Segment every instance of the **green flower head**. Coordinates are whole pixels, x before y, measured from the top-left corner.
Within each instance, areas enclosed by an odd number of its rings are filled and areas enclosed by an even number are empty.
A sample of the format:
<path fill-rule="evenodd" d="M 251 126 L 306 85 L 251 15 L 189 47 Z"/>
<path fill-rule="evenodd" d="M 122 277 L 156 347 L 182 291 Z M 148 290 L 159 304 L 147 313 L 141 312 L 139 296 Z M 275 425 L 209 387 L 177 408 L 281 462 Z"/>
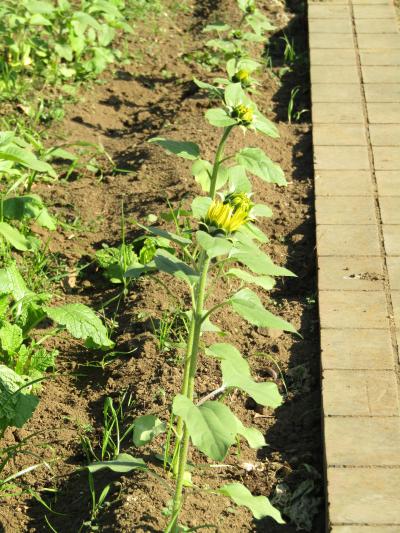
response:
<path fill-rule="evenodd" d="M 237 120 L 240 124 L 244 126 L 248 126 L 252 123 L 253 119 L 253 109 L 243 104 L 237 104 L 239 105 L 235 106 L 231 112 L 231 117 Z"/>
<path fill-rule="evenodd" d="M 232 82 L 237 83 L 241 83 L 242 87 L 246 88 L 251 86 L 251 82 L 250 75 L 248 71 L 244 69 L 240 69 L 234 74 L 232 78 Z"/>
<path fill-rule="evenodd" d="M 225 198 L 223 203 L 232 207 L 235 213 L 239 209 L 246 213 L 248 218 L 251 219 L 250 214 L 251 210 L 254 206 L 254 204 L 251 200 L 249 196 L 244 192 L 240 192 L 236 193 L 235 192 L 228 194 Z"/>
<path fill-rule="evenodd" d="M 235 39 L 239 40 L 243 38 L 243 32 L 240 30 L 234 30 L 232 33 L 232 38 Z"/>
<path fill-rule="evenodd" d="M 255 9 L 255 4 L 254 0 L 249 0 L 246 6 L 245 10 L 247 14 L 252 14 L 254 13 L 256 8 Z"/>

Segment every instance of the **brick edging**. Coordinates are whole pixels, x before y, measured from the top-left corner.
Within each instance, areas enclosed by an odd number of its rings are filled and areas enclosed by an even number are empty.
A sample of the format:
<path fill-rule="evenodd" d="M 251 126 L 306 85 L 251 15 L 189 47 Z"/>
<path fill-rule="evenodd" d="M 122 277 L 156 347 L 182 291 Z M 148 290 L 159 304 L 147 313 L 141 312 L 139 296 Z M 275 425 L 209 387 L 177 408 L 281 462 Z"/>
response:
<path fill-rule="evenodd" d="M 321 349 L 323 417 L 326 469 L 328 530 L 337 533 L 394 533 L 400 531 L 400 453 L 399 364 L 398 349 L 400 322 L 400 36 L 393 4 L 388 0 L 326 0 L 308 2 L 317 232 L 317 252 L 319 268 L 319 306 L 321 326 Z"/>

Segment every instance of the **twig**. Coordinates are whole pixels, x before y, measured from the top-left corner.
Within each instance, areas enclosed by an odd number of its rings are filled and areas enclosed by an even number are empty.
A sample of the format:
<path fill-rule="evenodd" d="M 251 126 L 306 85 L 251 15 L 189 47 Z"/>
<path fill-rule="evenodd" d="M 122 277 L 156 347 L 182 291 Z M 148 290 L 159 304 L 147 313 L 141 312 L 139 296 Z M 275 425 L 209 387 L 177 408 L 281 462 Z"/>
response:
<path fill-rule="evenodd" d="M 196 405 L 199 406 L 206 402 L 207 401 L 214 398 L 216 396 L 225 392 L 227 386 L 223 385 L 222 386 L 211 392 L 199 400 Z"/>

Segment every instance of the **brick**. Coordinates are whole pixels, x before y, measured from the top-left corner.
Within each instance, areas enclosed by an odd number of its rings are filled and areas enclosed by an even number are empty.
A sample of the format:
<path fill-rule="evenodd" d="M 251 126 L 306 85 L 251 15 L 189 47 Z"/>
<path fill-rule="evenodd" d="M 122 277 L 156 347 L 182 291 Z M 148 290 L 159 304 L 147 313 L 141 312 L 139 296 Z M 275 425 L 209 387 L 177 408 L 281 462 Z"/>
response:
<path fill-rule="evenodd" d="M 364 124 L 364 117 L 361 103 L 353 103 L 314 103 L 312 106 L 312 113 L 313 123 L 339 124 L 343 123 L 352 124 Z"/>
<path fill-rule="evenodd" d="M 389 277 L 389 282 L 391 290 L 400 290 L 400 257 L 388 257 L 386 258 Z"/>
<path fill-rule="evenodd" d="M 334 66 L 347 66 L 356 65 L 356 58 L 355 51 L 352 49 L 347 50 L 329 49 L 310 49 L 310 57 L 311 65 Z"/>
<path fill-rule="evenodd" d="M 383 49 L 387 50 L 400 49 L 400 34 L 396 32 L 397 33 L 389 33 L 381 34 L 383 33 L 371 34 L 359 34 L 357 37 L 358 44 L 360 51 L 371 48 L 378 49 Z"/>
<path fill-rule="evenodd" d="M 380 208 L 381 212 L 382 220 L 383 224 L 400 224 L 400 196 L 396 196 L 394 197 L 383 197 L 379 199 Z"/>
<path fill-rule="evenodd" d="M 373 146 L 374 161 L 376 170 L 400 170 L 400 150 L 396 147 L 392 147 L 388 146 L 384 147 L 378 146 Z"/>
<path fill-rule="evenodd" d="M 352 0 L 353 5 L 380 5 L 382 4 L 387 5 L 390 0 Z"/>
<path fill-rule="evenodd" d="M 379 5 L 384 4 L 382 5 L 387 5 L 390 0 L 352 0 L 353 5 Z"/>
<path fill-rule="evenodd" d="M 348 146 L 344 147 L 336 146 L 315 146 L 314 150 L 315 170 L 365 170 L 369 169 L 369 161 L 367 148 L 360 146 Z"/>
<path fill-rule="evenodd" d="M 372 83 L 368 83 L 364 85 L 364 89 L 367 102 L 375 103 L 379 103 L 388 102 L 398 103 L 400 99 L 400 85 L 396 84 L 386 84 Z M 369 67 L 372 68 L 380 68 L 378 67 Z"/>
<path fill-rule="evenodd" d="M 382 84 L 389 83 L 400 83 L 400 67 L 392 66 L 362 66 L 363 82 L 367 84 L 370 83 L 379 84 L 382 88 Z M 379 90 L 379 87 L 376 88 Z"/>
<path fill-rule="evenodd" d="M 371 177 L 369 171 L 349 171 L 327 170 L 325 171 L 317 171 L 315 175 L 315 192 L 316 196 L 336 196 L 340 195 L 349 196 L 368 196 L 372 195 Z"/>
<path fill-rule="evenodd" d="M 392 290 L 391 295 L 392 302 L 394 315 L 395 324 L 397 329 L 400 330 L 400 291 Z"/>
<path fill-rule="evenodd" d="M 326 257 L 322 256 L 318 258 L 318 265 L 319 269 L 318 276 L 318 284 L 319 290 L 333 290 L 370 291 L 381 290 L 384 288 L 383 281 L 384 277 L 383 272 L 382 258 L 376 257 Z"/>
<path fill-rule="evenodd" d="M 398 51 L 394 50 L 361 50 L 360 53 L 361 64 L 368 66 L 396 66 L 400 65 L 400 59 Z"/>
<path fill-rule="evenodd" d="M 342 5 L 314 3 L 309 5 L 308 10 L 308 15 L 309 19 L 323 19 L 327 18 L 346 19 L 350 19 L 350 8 L 346 5 Z"/>
<path fill-rule="evenodd" d="M 309 20 L 309 33 L 329 33 L 352 34 L 352 28 L 350 18 L 346 20 L 344 19 L 323 18 L 317 19 L 313 18 Z"/>
<path fill-rule="evenodd" d="M 339 124 L 331 123 L 327 124 L 317 123 L 314 122 L 313 127 L 313 144 L 316 146 L 330 145 L 357 146 L 365 146 L 367 143 L 364 125 L 362 124 Z M 349 105 L 358 105 L 356 104 L 346 104 Z M 314 107 L 318 106 L 314 103 Z"/>
<path fill-rule="evenodd" d="M 380 33 L 390 33 L 388 34 L 396 33 L 397 29 L 397 24 L 394 17 L 385 19 L 384 18 L 374 19 L 355 19 L 356 30 L 357 34 L 368 33 L 366 34 L 373 33 L 371 34 Z"/>
<path fill-rule="evenodd" d="M 322 391 L 324 416 L 398 416 L 398 396 L 397 383 L 394 371 L 378 370 L 327 370 L 323 372 Z"/>
<path fill-rule="evenodd" d="M 355 291 L 320 291 L 319 296 L 320 322 L 322 328 L 339 328 L 344 326 L 347 328 L 372 328 L 383 329 L 389 327 L 386 299 L 384 291 L 371 291 L 367 292 Z"/>
<path fill-rule="evenodd" d="M 347 524 L 366 524 L 371 523 L 377 525 L 379 533 L 386 531 L 379 524 L 391 524 L 396 525 L 398 533 L 400 521 L 400 497 L 398 488 L 400 483 L 400 469 L 396 468 L 387 469 L 379 468 L 328 468 L 327 474 L 330 511 L 330 519 L 332 523 Z"/>
<path fill-rule="evenodd" d="M 377 146 L 400 146 L 400 124 L 370 124 L 369 127 L 372 145 Z"/>
<path fill-rule="evenodd" d="M 387 255 L 392 256 L 400 256 L 400 225 L 383 225 L 382 228 L 383 232 L 385 249 Z"/>
<path fill-rule="evenodd" d="M 324 256 L 367 256 L 380 255 L 380 249 L 378 233 L 376 225 L 365 225 L 361 226 L 351 225 L 319 225 L 317 228 L 317 247 L 319 255 Z M 400 238 L 398 246 L 400 250 Z"/>
<path fill-rule="evenodd" d="M 323 80 L 321 76 L 322 82 L 317 83 L 314 80 L 311 88 L 312 96 L 312 100 L 314 104 L 320 102 L 361 102 L 361 91 L 358 82 L 358 77 L 357 79 L 357 83 L 347 84 L 328 83 Z M 318 69 L 321 67 L 316 67 L 314 68 Z M 399 93 L 400 95 L 400 88 Z"/>
<path fill-rule="evenodd" d="M 368 5 L 354 5 L 354 13 L 355 19 L 386 19 L 395 18 L 396 14 L 394 9 L 392 5 L 378 5 L 374 6 Z"/>
<path fill-rule="evenodd" d="M 334 33 L 311 33 L 309 36 L 310 50 L 325 49 L 354 49 L 354 40 L 352 34 Z"/>
<path fill-rule="evenodd" d="M 400 419 L 396 417 L 325 417 L 324 428 L 327 465 L 356 466 L 400 466 Z"/>
<path fill-rule="evenodd" d="M 310 73 L 312 85 L 319 83 L 329 83 L 329 84 L 337 82 L 338 79 L 342 79 L 346 81 L 346 84 L 351 83 L 357 83 L 358 85 L 359 80 L 358 69 L 354 66 L 331 66 L 311 65 Z M 339 97 L 337 97 L 335 101 L 340 102 Z M 358 86 L 358 91 L 360 90 Z"/>
<path fill-rule="evenodd" d="M 329 533 L 399 533 L 399 528 L 396 526 L 358 526 L 350 525 L 348 526 L 333 526 Z"/>
<path fill-rule="evenodd" d="M 367 105 L 368 118 L 370 123 L 391 124 L 395 124 L 399 125 L 400 121 L 400 103 L 370 103 L 370 101 Z M 385 144 L 390 145 L 392 142 L 388 142 Z"/>
<path fill-rule="evenodd" d="M 354 196 L 350 198 L 342 196 L 319 197 L 316 203 L 316 216 L 317 224 L 373 224 L 376 219 L 374 202 L 372 198 L 363 196 L 358 197 Z"/>
<path fill-rule="evenodd" d="M 400 171 L 396 170 L 397 171 L 377 171 L 376 174 L 377 183 L 379 196 L 396 196 L 400 195 Z"/>
<path fill-rule="evenodd" d="M 321 329 L 321 361 L 323 370 L 331 369 L 386 370 L 394 370 L 394 361 L 392 343 L 389 330 L 369 329 L 344 329 Z"/>

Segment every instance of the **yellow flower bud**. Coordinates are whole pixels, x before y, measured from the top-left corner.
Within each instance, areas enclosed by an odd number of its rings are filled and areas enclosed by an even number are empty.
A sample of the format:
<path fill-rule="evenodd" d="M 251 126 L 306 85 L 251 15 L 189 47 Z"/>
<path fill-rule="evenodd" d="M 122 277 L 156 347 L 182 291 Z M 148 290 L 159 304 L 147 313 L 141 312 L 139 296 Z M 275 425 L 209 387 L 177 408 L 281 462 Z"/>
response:
<path fill-rule="evenodd" d="M 241 206 L 232 206 L 229 202 L 225 203 L 215 200 L 214 200 L 208 210 L 204 220 L 206 225 L 222 230 L 226 233 L 232 233 L 236 231 L 249 220 L 248 211 Z"/>
<path fill-rule="evenodd" d="M 248 216 L 250 216 L 250 212 L 254 205 L 249 196 L 246 193 L 243 192 L 239 193 L 232 193 L 226 196 L 224 200 L 224 204 L 229 204 L 233 208 L 235 212 L 239 209 L 247 213 Z"/>
<path fill-rule="evenodd" d="M 233 75 L 232 80 L 235 83 L 241 83 L 242 87 L 249 87 L 251 84 L 250 76 L 249 72 L 243 69 L 240 69 Z"/>
<path fill-rule="evenodd" d="M 244 125 L 247 126 L 251 124 L 253 120 L 253 110 L 249 107 L 248 107 L 243 104 L 240 104 L 235 107 L 234 108 L 231 113 L 232 118 L 238 119 L 239 122 Z"/>

